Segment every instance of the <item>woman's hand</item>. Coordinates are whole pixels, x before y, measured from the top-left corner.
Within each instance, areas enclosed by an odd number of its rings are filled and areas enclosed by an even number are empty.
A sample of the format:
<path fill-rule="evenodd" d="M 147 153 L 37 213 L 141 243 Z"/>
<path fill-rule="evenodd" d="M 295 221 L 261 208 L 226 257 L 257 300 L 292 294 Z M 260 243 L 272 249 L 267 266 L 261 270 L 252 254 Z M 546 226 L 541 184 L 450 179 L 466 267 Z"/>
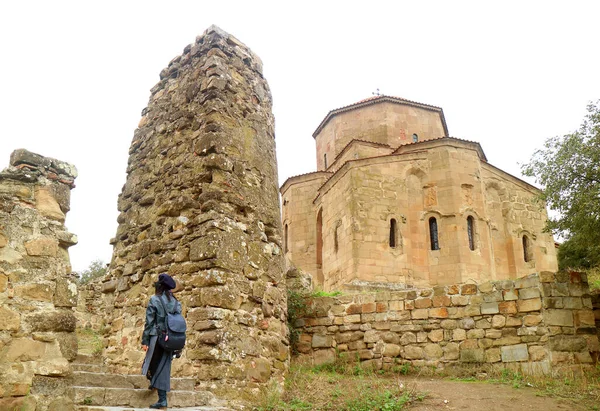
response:
<path fill-rule="evenodd" d="M 148 346 L 146 345 L 142 345 L 142 349 L 143 351 L 147 351 L 148 350 Z"/>

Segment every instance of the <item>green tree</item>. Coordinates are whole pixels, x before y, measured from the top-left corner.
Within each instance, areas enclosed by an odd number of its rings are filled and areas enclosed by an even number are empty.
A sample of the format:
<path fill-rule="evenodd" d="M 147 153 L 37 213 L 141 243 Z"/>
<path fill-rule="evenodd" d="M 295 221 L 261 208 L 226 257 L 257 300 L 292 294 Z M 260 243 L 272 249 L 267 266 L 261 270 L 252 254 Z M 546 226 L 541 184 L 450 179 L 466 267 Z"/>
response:
<path fill-rule="evenodd" d="M 80 283 L 85 284 L 97 278 L 101 277 L 105 275 L 107 270 L 106 265 L 102 260 L 96 259 L 91 262 L 88 267 L 80 273 Z"/>
<path fill-rule="evenodd" d="M 560 247 L 558 255 L 560 268 L 587 268 L 600 266 L 600 100 L 588 104 L 587 113 L 581 126 L 575 133 L 550 138 L 545 141 L 543 149 L 536 150 L 528 163 L 521 166 L 524 175 L 533 177 L 543 188 L 542 196 L 551 210 L 555 211 L 556 216 L 549 218 L 547 229 L 566 240 Z"/>

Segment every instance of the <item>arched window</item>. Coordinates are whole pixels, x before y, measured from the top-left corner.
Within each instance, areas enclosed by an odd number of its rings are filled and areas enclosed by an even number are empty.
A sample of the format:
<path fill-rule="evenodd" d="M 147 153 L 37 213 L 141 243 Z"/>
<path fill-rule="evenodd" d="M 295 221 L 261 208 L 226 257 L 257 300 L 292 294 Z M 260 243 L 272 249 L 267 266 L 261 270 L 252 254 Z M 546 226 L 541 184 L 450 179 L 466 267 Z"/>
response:
<path fill-rule="evenodd" d="M 284 227 L 284 253 L 286 253 L 289 251 L 288 234 L 288 225 L 287 223 Z"/>
<path fill-rule="evenodd" d="M 418 143 L 418 136 L 415 132 L 412 136 L 412 141 L 416 143 L 417 141 Z"/>
<path fill-rule="evenodd" d="M 316 261 L 317 267 L 319 270 L 322 266 L 322 255 L 323 247 L 322 224 L 322 209 L 320 209 L 317 216 L 317 222 L 316 233 L 317 237 L 316 242 Z"/>
<path fill-rule="evenodd" d="M 392 218 L 390 221 L 389 240 L 389 246 L 392 248 L 396 248 L 397 242 L 397 224 L 396 220 Z"/>
<path fill-rule="evenodd" d="M 430 240 L 431 250 L 439 250 L 438 230 L 437 221 L 435 217 L 431 217 L 429 220 L 429 226 Z"/>
<path fill-rule="evenodd" d="M 472 216 L 468 216 L 467 219 L 467 227 L 469 246 L 470 250 L 475 250 L 475 240 L 474 238 L 475 234 L 475 230 L 474 219 Z"/>
<path fill-rule="evenodd" d="M 524 234 L 522 238 L 523 247 L 523 251 L 524 261 L 528 262 L 533 260 L 533 251 L 531 246 L 531 242 L 530 238 L 526 235 Z"/>
<path fill-rule="evenodd" d="M 324 155 L 324 169 L 327 169 L 328 165 L 327 164 L 327 156 L 325 152 Z"/>

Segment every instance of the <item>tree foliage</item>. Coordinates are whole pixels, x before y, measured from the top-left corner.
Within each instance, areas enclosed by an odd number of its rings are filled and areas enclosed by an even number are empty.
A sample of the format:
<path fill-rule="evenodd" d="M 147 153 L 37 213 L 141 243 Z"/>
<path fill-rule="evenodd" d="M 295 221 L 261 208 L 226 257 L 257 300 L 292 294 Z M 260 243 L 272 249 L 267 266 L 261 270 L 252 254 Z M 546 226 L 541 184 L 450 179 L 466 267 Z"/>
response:
<path fill-rule="evenodd" d="M 543 148 L 535 151 L 528 164 L 522 166 L 522 174 L 533 177 L 543 188 L 542 198 L 556 215 L 549 218 L 547 229 L 567 240 L 559 247 L 559 265 L 563 268 L 588 268 L 600 265 L 600 100 L 587 106 L 587 113 L 581 126 L 576 132 L 547 139 Z"/>
<path fill-rule="evenodd" d="M 91 262 L 88 267 L 80 273 L 80 283 L 85 284 L 97 278 L 104 276 L 106 273 L 106 266 L 104 262 L 100 259 L 96 259 Z"/>

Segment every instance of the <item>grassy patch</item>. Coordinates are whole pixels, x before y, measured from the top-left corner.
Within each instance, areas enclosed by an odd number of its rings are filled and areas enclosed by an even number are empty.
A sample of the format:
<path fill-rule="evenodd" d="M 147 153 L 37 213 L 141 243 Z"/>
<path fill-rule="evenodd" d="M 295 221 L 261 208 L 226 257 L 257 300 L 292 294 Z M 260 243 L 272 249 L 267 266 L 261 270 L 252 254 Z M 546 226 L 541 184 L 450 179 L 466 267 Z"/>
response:
<path fill-rule="evenodd" d="M 588 277 L 588 281 L 590 289 L 590 291 L 599 290 L 600 290 L 600 267 L 596 267 L 590 269 L 586 271 Z"/>
<path fill-rule="evenodd" d="M 419 401 L 424 398 L 424 394 L 419 394 L 408 388 L 400 381 L 401 375 L 392 371 L 388 372 L 375 371 L 369 368 L 363 368 L 356 364 L 349 363 L 343 357 L 334 363 L 312 367 L 300 366 L 293 366 L 286 380 L 285 394 L 281 394 L 272 390 L 264 394 L 262 403 L 255 407 L 256 411 L 312 410 L 347 411 L 397 411 L 405 409 L 412 402 Z"/>
<path fill-rule="evenodd" d="M 332 291 L 328 292 L 320 290 L 316 290 L 310 295 L 313 297 L 333 297 L 342 295 L 342 292 L 340 291 Z"/>
<path fill-rule="evenodd" d="M 101 355 L 103 348 L 103 344 L 102 337 L 98 333 L 93 330 L 89 328 L 82 328 L 76 330 L 78 345 L 78 353 L 86 355 Z"/>

